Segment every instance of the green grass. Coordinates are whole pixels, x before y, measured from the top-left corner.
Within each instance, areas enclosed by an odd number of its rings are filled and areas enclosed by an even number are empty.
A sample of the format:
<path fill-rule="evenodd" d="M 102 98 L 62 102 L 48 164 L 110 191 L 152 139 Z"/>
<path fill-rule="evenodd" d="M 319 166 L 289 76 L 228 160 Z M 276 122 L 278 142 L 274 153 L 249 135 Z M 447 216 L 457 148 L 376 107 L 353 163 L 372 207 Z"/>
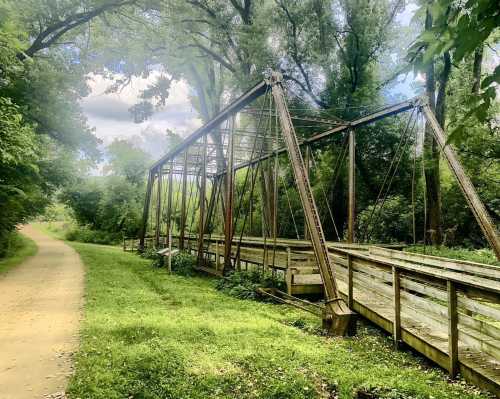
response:
<path fill-rule="evenodd" d="M 0 275 L 6 272 L 19 264 L 23 261 L 28 257 L 34 255 L 37 251 L 37 247 L 34 241 L 18 232 L 12 234 L 10 241 L 9 248 L 5 257 L 0 258 Z"/>
<path fill-rule="evenodd" d="M 331 338 L 314 334 L 319 328 L 319 320 L 290 307 L 232 298 L 214 289 L 214 281 L 206 278 L 169 275 L 164 270 L 151 268 L 148 261 L 114 248 L 73 242 L 69 244 L 79 252 L 86 266 L 86 297 L 85 316 L 81 333 L 81 347 L 75 358 L 76 371 L 70 382 L 68 390 L 71 398 L 91 399 L 138 398 L 148 399 L 221 398 L 352 398 L 359 389 L 379 388 L 379 398 L 475 398 L 484 397 L 461 383 L 449 383 L 444 373 L 406 352 L 393 350 L 389 339 L 373 328 L 362 325 L 356 338 Z"/>
<path fill-rule="evenodd" d="M 453 259 L 462 260 L 500 266 L 500 263 L 491 249 L 487 248 L 479 249 L 457 248 L 451 248 L 442 246 L 438 248 L 437 247 L 427 246 L 417 245 L 419 246 L 410 246 L 405 249 L 406 251 L 441 257 L 445 257 Z"/>

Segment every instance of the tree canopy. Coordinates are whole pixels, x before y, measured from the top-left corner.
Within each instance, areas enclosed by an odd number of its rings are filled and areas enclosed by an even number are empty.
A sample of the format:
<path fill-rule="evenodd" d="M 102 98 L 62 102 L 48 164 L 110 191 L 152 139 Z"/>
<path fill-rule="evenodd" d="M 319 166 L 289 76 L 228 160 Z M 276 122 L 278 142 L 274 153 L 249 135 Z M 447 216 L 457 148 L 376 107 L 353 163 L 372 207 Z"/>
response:
<path fill-rule="evenodd" d="M 205 122 L 261 77 L 266 68 L 279 69 L 286 79 L 290 104 L 304 113 L 348 120 L 398 97 L 397 88 L 403 74 L 411 70 L 425 78 L 425 84 L 415 83 L 414 91 L 428 94 L 442 127 L 447 128 L 491 215 L 498 221 L 500 213 L 498 186 L 500 148 L 498 133 L 498 29 L 500 14 L 497 2 L 490 0 L 352 0 L 60 0 L 0 0 L 0 232 L 0 242 L 19 224 L 40 213 L 58 194 L 73 210 L 79 224 L 116 233 L 127 228 L 132 235 L 139 220 L 147 167 L 153 160 L 145 148 L 121 138 L 104 147 L 89 124 L 80 105 L 81 99 L 89 94 L 88 74 L 99 74 L 113 81 L 107 91 L 119 91 L 135 77 L 155 77 L 130 109 L 130 121 L 144 122 L 165 106 L 175 81 L 184 80 L 191 89 L 191 104 Z M 484 245 L 479 229 L 470 227 L 473 216 L 463 209 L 458 187 L 439 163 L 439 154 L 428 133 L 415 173 L 418 191 L 417 220 L 437 232 L 427 238 L 438 244 L 447 239 L 450 244 L 464 243 Z M 399 118 L 364 129 L 359 136 L 357 164 L 360 226 L 369 220 L 383 177 L 373 172 L 386 169 L 397 146 L 405 120 Z M 342 158 L 343 139 L 339 137 L 316 151 L 318 167 L 312 178 L 316 195 L 325 195 L 341 234 L 346 222 L 346 168 L 332 169 Z M 388 214 L 401 216 L 402 224 L 386 218 L 384 233 L 375 231 L 373 240 L 409 240 L 407 223 L 411 208 L 412 150 L 408 145 L 388 203 Z M 166 133 L 164 152 L 179 141 L 175 132 Z M 285 192 L 280 186 L 281 213 L 288 208 Z M 336 236 L 334 225 L 324 222 L 329 239 Z M 295 236 L 293 225 L 285 223 L 283 235 Z M 287 180 L 292 177 L 286 165 L 282 165 Z M 298 128 L 299 135 L 310 135 L 310 130 Z M 297 195 L 290 191 L 291 203 L 299 201 Z M 417 8 L 411 23 L 407 14 Z M 95 176 L 97 170 L 105 176 Z"/>

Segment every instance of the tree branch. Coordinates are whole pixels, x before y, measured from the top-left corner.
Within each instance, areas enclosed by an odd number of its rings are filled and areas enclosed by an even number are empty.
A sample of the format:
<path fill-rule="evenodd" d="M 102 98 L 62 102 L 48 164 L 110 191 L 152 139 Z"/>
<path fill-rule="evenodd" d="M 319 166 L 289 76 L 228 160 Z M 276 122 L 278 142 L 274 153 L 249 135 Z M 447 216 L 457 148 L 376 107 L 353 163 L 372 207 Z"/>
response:
<path fill-rule="evenodd" d="M 237 73 L 234 67 L 227 61 L 223 59 L 220 55 L 214 52 L 214 51 L 199 43 L 194 43 L 196 44 L 190 44 L 182 46 L 179 46 L 179 48 L 186 48 L 191 47 L 200 49 L 202 51 L 211 57 L 216 61 L 218 62 L 227 69 L 233 73 Z"/>
<path fill-rule="evenodd" d="M 52 24 L 44 29 L 41 26 L 39 34 L 29 48 L 23 52 L 18 54 L 18 58 L 22 60 L 26 59 L 28 57 L 32 57 L 39 51 L 43 49 L 48 48 L 57 42 L 58 39 L 70 30 L 88 22 L 94 18 L 110 10 L 128 5 L 132 5 L 139 0 L 127 0 L 106 4 L 89 11 L 74 14 L 69 16 L 63 20 Z"/>

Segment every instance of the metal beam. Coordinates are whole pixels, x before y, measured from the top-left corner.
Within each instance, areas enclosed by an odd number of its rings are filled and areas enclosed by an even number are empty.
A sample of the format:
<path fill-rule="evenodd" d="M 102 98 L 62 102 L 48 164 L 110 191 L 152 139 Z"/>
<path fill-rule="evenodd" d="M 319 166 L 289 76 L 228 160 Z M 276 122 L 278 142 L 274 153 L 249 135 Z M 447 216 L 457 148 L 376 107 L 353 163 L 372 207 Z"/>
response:
<path fill-rule="evenodd" d="M 304 155 L 305 169 L 308 180 L 310 176 L 310 153 L 311 149 L 309 145 L 305 145 Z M 304 223 L 304 239 L 306 240 L 310 240 L 309 232 L 308 230 L 307 223 Z"/>
<path fill-rule="evenodd" d="M 278 114 L 283 136 L 289 156 L 296 183 L 310 235 L 315 255 L 319 266 L 327 297 L 326 308 L 328 312 L 324 319 L 326 328 L 334 335 L 347 335 L 352 326 L 353 314 L 341 298 L 337 288 L 336 281 L 326 246 L 326 241 L 308 177 L 305 172 L 305 168 L 294 127 L 288 111 L 282 86 L 282 79 L 281 74 L 273 73 L 269 79 L 272 86 L 272 93 Z"/>
<path fill-rule="evenodd" d="M 333 135 L 344 132 L 352 128 L 364 126 L 389 116 L 396 115 L 400 113 L 405 112 L 414 108 L 420 103 L 421 97 L 419 96 L 391 106 L 385 107 L 375 112 L 349 122 L 347 125 L 339 126 L 328 130 L 303 140 L 299 142 L 299 146 L 309 145 L 313 143 L 327 138 Z M 263 156 L 235 165 L 235 171 L 263 161 L 273 156 L 277 151 L 278 155 L 287 151 L 286 147 L 282 147 L 275 152 L 263 155 Z M 225 170 L 217 174 L 221 175 L 225 173 Z"/>
<path fill-rule="evenodd" d="M 166 246 L 167 248 L 170 244 L 169 239 L 171 231 L 172 225 L 172 214 L 173 180 L 173 171 L 171 167 L 168 175 L 167 200 L 166 224 Z"/>
<path fill-rule="evenodd" d="M 140 235 L 139 250 L 142 251 L 144 250 L 146 232 L 147 228 L 147 221 L 149 214 L 152 187 L 153 175 L 151 171 L 149 171 L 148 178 L 146 190 L 146 194 L 142 218 Z"/>
<path fill-rule="evenodd" d="M 228 157 L 226 179 L 226 191 L 225 214 L 225 230 L 224 228 L 225 236 L 224 261 L 223 273 L 226 273 L 232 269 L 231 253 L 233 234 L 233 217 L 234 195 L 234 145 L 233 134 L 229 133 L 229 139 L 227 157 Z M 234 129 L 234 116 L 231 124 Z"/>
<path fill-rule="evenodd" d="M 184 250 L 185 231 L 186 225 L 186 220 L 187 214 L 186 216 L 187 194 L 187 175 L 188 151 L 185 151 L 184 156 L 184 166 L 183 170 L 184 172 L 182 176 L 181 201 L 181 211 L 180 220 L 179 243 L 179 248 L 181 251 Z"/>
<path fill-rule="evenodd" d="M 499 260 L 500 260 L 500 241 L 498 233 L 491 219 L 468 176 L 467 176 L 460 163 L 454 150 L 451 145 L 447 144 L 445 135 L 434 114 L 426 101 L 422 106 L 423 112 L 432 129 L 435 138 L 452 172 L 457 180 L 464 195 L 485 236 Z"/>
<path fill-rule="evenodd" d="M 199 228 L 198 251 L 198 266 L 203 268 L 204 264 L 204 244 L 205 222 L 205 208 L 206 186 L 206 157 L 207 149 L 206 145 L 207 141 L 207 137 L 206 134 L 203 138 L 204 147 L 203 148 L 203 156 L 204 158 L 201 166 L 200 177 L 199 204 Z"/>
<path fill-rule="evenodd" d="M 156 248 L 159 248 L 161 228 L 161 202 L 162 182 L 162 178 L 161 167 L 159 171 L 157 174 L 157 198 L 156 202 L 157 202 L 155 222 L 155 244 Z"/>
<path fill-rule="evenodd" d="M 265 93 L 267 89 L 267 83 L 262 81 L 246 92 L 235 101 L 233 102 L 204 125 L 194 132 L 175 148 L 152 165 L 150 170 L 156 169 L 161 165 L 180 154 L 187 148 L 193 144 L 202 137 L 209 133 L 212 130 L 216 128 L 223 122 L 246 106 L 248 104 Z M 204 143 L 204 147 L 208 144 Z"/>
<path fill-rule="evenodd" d="M 349 132 L 349 146 L 348 189 L 348 230 L 347 243 L 354 243 L 355 239 L 355 132 L 353 128 Z"/>

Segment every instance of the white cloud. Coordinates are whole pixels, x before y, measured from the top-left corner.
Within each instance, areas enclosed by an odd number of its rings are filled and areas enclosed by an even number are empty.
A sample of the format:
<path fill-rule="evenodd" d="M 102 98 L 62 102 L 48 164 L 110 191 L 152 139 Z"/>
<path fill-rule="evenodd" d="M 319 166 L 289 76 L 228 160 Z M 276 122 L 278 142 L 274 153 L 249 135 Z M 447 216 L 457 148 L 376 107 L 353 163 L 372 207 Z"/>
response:
<path fill-rule="evenodd" d="M 161 72 L 155 71 L 146 78 L 133 78 L 131 82 L 117 93 L 106 93 L 106 89 L 112 84 L 112 80 L 104 78 L 100 75 L 93 75 L 89 76 L 90 95 L 83 99 L 81 104 L 90 126 L 95 128 L 96 135 L 106 144 L 110 142 L 115 138 L 127 138 L 139 134 L 143 130 L 147 128 L 163 131 L 170 129 L 185 137 L 202 124 L 195 109 L 193 109 L 189 100 L 190 89 L 186 81 L 177 81 L 173 83 L 165 106 L 157 112 L 148 120 L 139 124 L 134 123 L 132 116 L 128 111 L 130 107 L 139 101 L 140 92 L 155 80 Z"/>

